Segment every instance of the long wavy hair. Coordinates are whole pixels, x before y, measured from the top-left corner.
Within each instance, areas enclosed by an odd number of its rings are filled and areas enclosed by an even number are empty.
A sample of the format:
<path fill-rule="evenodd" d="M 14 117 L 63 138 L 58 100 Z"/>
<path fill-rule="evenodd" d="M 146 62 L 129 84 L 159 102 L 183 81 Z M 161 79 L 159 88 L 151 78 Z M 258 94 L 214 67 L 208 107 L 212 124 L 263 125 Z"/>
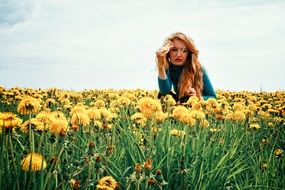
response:
<path fill-rule="evenodd" d="M 176 32 L 172 34 L 166 39 L 165 43 L 170 40 L 171 42 L 175 39 L 177 39 L 181 40 L 185 43 L 187 48 L 189 52 L 180 77 L 178 83 L 178 87 L 179 91 L 178 96 L 180 98 L 186 96 L 187 96 L 188 89 L 192 87 L 196 90 L 196 94 L 199 99 L 202 96 L 203 80 L 202 81 L 203 76 L 202 67 L 198 59 L 198 56 L 199 52 L 194 42 L 191 38 L 184 34 L 180 32 Z M 169 67 L 170 61 L 169 56 L 169 52 L 167 55 L 167 63 L 168 63 L 167 67 Z"/>

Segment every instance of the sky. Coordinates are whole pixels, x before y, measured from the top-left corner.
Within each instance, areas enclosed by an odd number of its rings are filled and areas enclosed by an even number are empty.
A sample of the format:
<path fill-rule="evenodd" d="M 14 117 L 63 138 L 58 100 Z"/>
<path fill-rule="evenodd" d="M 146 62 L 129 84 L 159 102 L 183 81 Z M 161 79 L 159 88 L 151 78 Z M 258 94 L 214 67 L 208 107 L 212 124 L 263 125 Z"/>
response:
<path fill-rule="evenodd" d="M 28 88 L 40 88 L 44 89 L 55 87 L 70 90 L 99 89 L 158 89 L 155 53 L 169 34 L 179 31 L 185 33 L 193 39 L 199 51 L 199 60 L 206 70 L 215 89 L 235 91 L 270 91 L 285 90 L 285 0 L 137 0 L 11 0 L 0 0 L 0 86 L 7 88 L 17 87 Z"/>

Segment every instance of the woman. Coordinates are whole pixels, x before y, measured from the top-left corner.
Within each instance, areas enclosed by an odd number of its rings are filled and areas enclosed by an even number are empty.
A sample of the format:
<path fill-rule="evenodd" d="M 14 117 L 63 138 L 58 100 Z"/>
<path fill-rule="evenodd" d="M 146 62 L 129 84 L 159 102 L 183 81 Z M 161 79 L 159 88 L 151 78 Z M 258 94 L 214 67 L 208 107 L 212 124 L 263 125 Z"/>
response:
<path fill-rule="evenodd" d="M 187 101 L 190 96 L 196 96 L 200 99 L 207 99 L 211 97 L 215 98 L 216 96 L 215 92 L 208 76 L 206 72 L 198 60 L 198 54 L 199 52 L 192 39 L 180 32 L 176 32 L 168 37 L 164 44 L 156 53 L 158 72 L 159 98 L 164 95 L 169 94 L 173 96 L 177 101 L 183 102 Z M 175 94 L 171 91 L 173 85 Z"/>

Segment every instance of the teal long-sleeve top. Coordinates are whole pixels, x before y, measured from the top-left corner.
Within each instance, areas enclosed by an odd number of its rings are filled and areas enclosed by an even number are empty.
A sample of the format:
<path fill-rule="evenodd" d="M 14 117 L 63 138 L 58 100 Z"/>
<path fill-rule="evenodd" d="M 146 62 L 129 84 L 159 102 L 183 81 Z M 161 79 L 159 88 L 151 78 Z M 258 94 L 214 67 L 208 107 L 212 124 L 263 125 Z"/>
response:
<path fill-rule="evenodd" d="M 166 71 L 167 76 L 166 79 L 162 79 L 158 77 L 158 80 L 159 90 L 162 95 L 166 95 L 167 94 L 171 91 L 172 87 L 173 86 L 175 93 L 178 94 L 178 81 L 183 69 L 183 66 L 179 66 L 171 64 L 170 64 L 169 68 Z M 202 96 L 204 100 L 206 100 L 210 98 L 216 98 L 216 94 L 210 80 L 208 75 L 204 68 L 202 66 L 203 78 L 203 83 Z"/>

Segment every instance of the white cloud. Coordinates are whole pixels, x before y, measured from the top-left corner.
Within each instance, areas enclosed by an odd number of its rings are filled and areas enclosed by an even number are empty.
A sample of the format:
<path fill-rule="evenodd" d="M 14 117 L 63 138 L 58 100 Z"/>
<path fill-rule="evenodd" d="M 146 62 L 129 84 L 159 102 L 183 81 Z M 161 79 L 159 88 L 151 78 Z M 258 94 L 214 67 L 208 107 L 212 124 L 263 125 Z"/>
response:
<path fill-rule="evenodd" d="M 0 3 L 0 27 L 9 27 L 20 22 L 22 22 L 30 18 L 31 18 L 37 14 L 39 10 L 39 6 L 36 0 L 2 0 Z"/>

